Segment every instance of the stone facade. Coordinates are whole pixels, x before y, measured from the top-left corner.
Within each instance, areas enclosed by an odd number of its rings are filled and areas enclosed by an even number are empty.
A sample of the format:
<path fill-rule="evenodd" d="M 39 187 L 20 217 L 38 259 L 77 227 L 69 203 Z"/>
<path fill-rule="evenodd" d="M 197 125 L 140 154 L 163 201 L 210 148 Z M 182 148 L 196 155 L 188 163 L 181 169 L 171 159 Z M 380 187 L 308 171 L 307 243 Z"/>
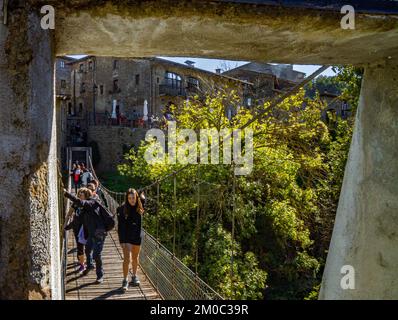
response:
<path fill-rule="evenodd" d="M 58 129 L 57 132 L 58 149 L 57 154 L 62 163 L 65 161 L 66 157 L 65 151 L 65 147 L 67 143 L 66 136 L 67 138 L 67 115 L 74 113 L 72 101 L 72 94 L 71 76 L 72 68 L 70 62 L 76 60 L 68 57 L 61 57 L 56 59 L 55 66 L 56 77 L 55 80 L 56 104 L 57 124 Z"/>
<path fill-rule="evenodd" d="M 55 67 L 56 71 L 56 79 L 55 86 L 57 97 L 64 100 L 68 100 L 70 103 L 72 89 L 71 84 L 71 73 L 72 69 L 70 63 L 70 62 L 74 60 L 73 58 L 65 57 L 60 57 L 56 59 Z"/>
<path fill-rule="evenodd" d="M 132 148 L 138 147 L 145 137 L 146 130 L 142 128 L 111 127 L 97 126 L 90 126 L 88 134 L 89 138 L 89 143 L 91 146 L 94 141 L 98 146 L 98 150 L 100 155 L 100 159 L 95 159 L 95 152 L 93 155 L 94 162 L 99 161 L 96 167 L 96 172 L 99 173 L 115 171 L 117 170 L 117 165 L 123 163 L 125 153 Z"/>
<path fill-rule="evenodd" d="M 231 90 L 236 90 L 246 108 L 263 102 L 281 91 L 290 89 L 304 74 L 294 71 L 291 66 L 284 66 L 279 68 L 266 64 L 248 64 L 244 67 L 237 68 L 224 73 L 208 71 L 196 68 L 191 64 L 182 64 L 159 58 L 128 58 L 87 56 L 81 59 L 77 60 L 66 57 L 60 57 L 57 62 L 57 83 L 58 97 L 67 97 L 58 102 L 60 111 L 68 118 L 66 131 L 64 131 L 64 121 L 62 115 L 59 120 L 63 132 L 59 139 L 63 146 L 60 151 L 61 155 L 65 154 L 65 145 L 73 145 L 74 141 L 67 140 L 64 136 L 71 137 L 72 128 L 78 124 L 87 135 L 85 143 L 95 140 L 104 149 L 102 141 L 108 141 L 112 148 L 118 148 L 116 159 L 120 158 L 118 153 L 124 142 L 119 141 L 119 134 L 114 134 L 109 124 L 115 124 L 115 119 L 111 117 L 120 115 L 126 119 L 132 119 L 134 113 L 141 117 L 144 113 L 144 105 L 146 100 L 148 109 L 148 116 L 153 115 L 161 119 L 166 107 L 171 104 L 178 104 L 194 95 L 203 96 L 208 92 L 213 92 L 218 89 Z M 98 171 L 115 170 L 115 160 L 107 151 L 100 152 L 103 158 Z M 104 126 L 101 131 L 92 129 L 91 126 Z M 232 115 L 236 110 L 226 110 L 226 116 Z M 70 71 L 70 82 L 65 85 L 67 75 Z M 69 87 L 70 93 L 65 93 L 65 86 Z M 276 74 L 285 77 L 279 79 Z M 109 136 L 116 139 L 109 141 Z"/>
<path fill-rule="evenodd" d="M 248 82 L 181 64 L 158 58 L 125 58 L 88 56 L 82 59 L 70 62 L 71 70 L 71 91 L 73 110 L 69 115 L 86 119 L 89 123 L 94 124 L 94 115 L 101 119 L 103 114 L 111 114 L 113 110 L 113 102 L 115 101 L 120 113 L 129 116 L 134 110 L 142 115 L 145 100 L 148 104 L 148 114 L 159 116 L 165 111 L 165 107 L 170 103 L 176 103 L 182 99 L 186 99 L 191 95 L 200 93 L 216 86 L 234 88 L 243 96 L 246 88 L 252 84 Z"/>
<path fill-rule="evenodd" d="M 293 65 L 274 65 L 262 63 L 251 62 L 241 66 L 224 72 L 221 74 L 252 83 L 251 84 L 247 94 L 245 104 L 249 106 L 262 104 L 271 97 L 272 97 L 290 89 L 303 80 L 306 74 L 293 70 Z"/>

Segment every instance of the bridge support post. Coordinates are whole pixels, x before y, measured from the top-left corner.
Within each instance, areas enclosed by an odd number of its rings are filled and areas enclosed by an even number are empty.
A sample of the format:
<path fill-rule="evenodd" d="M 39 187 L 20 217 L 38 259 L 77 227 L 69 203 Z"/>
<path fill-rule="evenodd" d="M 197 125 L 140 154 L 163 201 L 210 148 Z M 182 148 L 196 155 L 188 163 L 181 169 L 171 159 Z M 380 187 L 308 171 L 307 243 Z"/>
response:
<path fill-rule="evenodd" d="M 331 243 L 320 293 L 320 299 L 398 299 L 398 138 L 398 60 L 389 59 L 366 67 L 353 137 L 346 169 Z"/>
<path fill-rule="evenodd" d="M 53 37 L 50 30 L 42 30 L 40 23 L 40 9 L 29 9 L 29 4 L 16 1 L 9 5 L 7 25 L 0 24 L 0 258 L 0 299 L 60 299 L 60 261 L 57 198 L 56 127 L 53 88 L 54 62 Z"/>

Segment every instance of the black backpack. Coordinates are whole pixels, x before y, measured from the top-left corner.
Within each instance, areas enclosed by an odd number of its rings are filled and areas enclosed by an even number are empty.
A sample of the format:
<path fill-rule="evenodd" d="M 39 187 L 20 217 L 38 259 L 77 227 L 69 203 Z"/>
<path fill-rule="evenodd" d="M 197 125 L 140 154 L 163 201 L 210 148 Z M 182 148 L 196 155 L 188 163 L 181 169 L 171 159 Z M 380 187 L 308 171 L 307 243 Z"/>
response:
<path fill-rule="evenodd" d="M 102 204 L 97 201 L 97 202 L 99 206 L 99 212 L 104 224 L 105 230 L 108 232 L 112 230 L 115 226 L 115 220 L 113 216 Z"/>

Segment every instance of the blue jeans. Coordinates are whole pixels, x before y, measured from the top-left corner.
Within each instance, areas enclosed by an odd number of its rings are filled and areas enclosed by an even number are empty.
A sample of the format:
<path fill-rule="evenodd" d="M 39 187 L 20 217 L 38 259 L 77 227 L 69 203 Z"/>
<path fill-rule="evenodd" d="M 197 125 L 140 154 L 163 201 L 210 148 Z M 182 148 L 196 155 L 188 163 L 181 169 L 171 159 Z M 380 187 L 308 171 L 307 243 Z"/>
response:
<path fill-rule="evenodd" d="M 97 278 L 101 278 L 104 274 L 102 264 L 102 256 L 101 256 L 105 239 L 105 236 L 102 238 L 92 236 L 87 239 L 87 241 L 85 249 L 87 264 L 87 268 L 93 267 L 93 258 L 96 264 L 96 272 Z"/>

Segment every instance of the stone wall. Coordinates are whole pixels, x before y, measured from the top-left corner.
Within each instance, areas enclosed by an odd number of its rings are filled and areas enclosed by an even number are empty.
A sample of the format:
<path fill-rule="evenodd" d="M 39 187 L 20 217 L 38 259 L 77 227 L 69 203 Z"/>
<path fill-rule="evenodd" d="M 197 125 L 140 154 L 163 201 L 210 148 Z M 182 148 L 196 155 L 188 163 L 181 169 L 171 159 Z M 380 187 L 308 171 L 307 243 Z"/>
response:
<path fill-rule="evenodd" d="M 138 128 L 112 127 L 102 126 L 90 126 L 88 133 L 88 139 L 89 143 L 94 141 L 98 144 L 100 157 L 100 161 L 95 169 L 98 173 L 109 172 L 113 172 L 117 170 L 117 165 L 123 162 L 125 151 L 133 147 L 138 147 L 145 137 L 146 129 Z M 95 153 L 93 150 L 93 160 L 95 163 Z"/>
<path fill-rule="evenodd" d="M 55 90 L 57 95 L 67 95 L 69 99 L 72 87 L 71 89 L 71 66 L 67 64 L 72 60 L 70 59 L 62 58 L 62 57 L 57 59 L 55 64 L 56 68 L 56 74 L 57 76 L 55 86 Z M 65 85 L 63 87 L 62 85 L 62 81 L 65 81 Z M 64 66 L 62 66 L 62 63 L 64 63 Z"/>
<path fill-rule="evenodd" d="M 39 16 L 29 10 L 29 6 L 18 6 L 14 3 L 9 3 L 9 17 L 7 25 L 0 23 L 0 185 L 0 299 L 60 299 L 60 262 L 57 200 L 55 119 L 53 97 L 54 54 L 53 37 L 49 31 L 41 29 Z"/>
<path fill-rule="evenodd" d="M 150 65 L 148 61 L 135 59 L 127 59 L 106 57 L 96 57 L 97 65 L 96 63 L 95 78 L 99 88 L 96 103 L 96 108 L 97 112 L 103 112 L 107 111 L 112 114 L 112 101 L 117 99 L 117 103 L 120 107 L 121 114 L 131 113 L 135 110 L 142 113 L 145 99 L 150 103 L 151 95 L 151 80 Z M 118 80 L 118 86 L 121 92 L 113 91 L 113 81 Z M 113 69 L 114 60 L 117 60 L 117 68 Z M 101 94 L 100 89 L 101 84 L 103 87 L 103 94 Z M 136 76 L 140 77 L 136 83 Z"/>

